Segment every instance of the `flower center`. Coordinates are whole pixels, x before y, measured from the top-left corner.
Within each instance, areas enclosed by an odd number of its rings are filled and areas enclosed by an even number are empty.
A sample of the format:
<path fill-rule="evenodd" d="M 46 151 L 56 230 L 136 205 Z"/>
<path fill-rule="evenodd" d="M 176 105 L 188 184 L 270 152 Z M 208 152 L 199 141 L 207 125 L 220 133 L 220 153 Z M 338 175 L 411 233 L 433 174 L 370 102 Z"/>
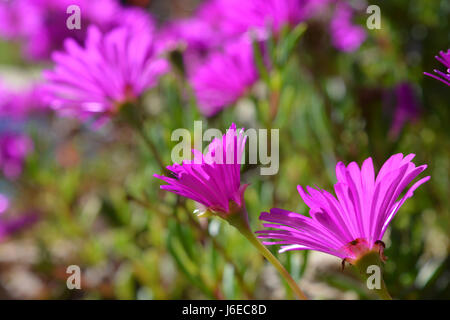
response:
<path fill-rule="evenodd" d="M 367 254 L 372 251 L 375 251 L 379 253 L 380 257 L 383 262 L 387 259 L 384 255 L 384 251 L 385 245 L 380 239 L 371 244 L 364 238 L 357 238 L 344 246 L 341 250 L 346 254 L 346 258 L 343 261 L 343 267 L 346 261 L 352 264 L 363 256 Z"/>
<path fill-rule="evenodd" d="M 371 249 L 371 247 L 369 243 L 366 239 L 362 238 L 358 238 L 354 240 L 345 245 L 342 249 L 346 254 L 349 259 L 355 259 L 363 254 L 367 252 Z"/>

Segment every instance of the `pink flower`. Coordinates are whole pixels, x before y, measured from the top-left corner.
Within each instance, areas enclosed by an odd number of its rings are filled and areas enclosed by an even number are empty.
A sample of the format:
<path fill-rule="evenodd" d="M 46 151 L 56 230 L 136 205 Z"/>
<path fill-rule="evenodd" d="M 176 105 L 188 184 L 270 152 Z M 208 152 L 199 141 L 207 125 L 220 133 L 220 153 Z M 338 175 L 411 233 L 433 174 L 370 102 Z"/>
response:
<path fill-rule="evenodd" d="M 183 59 L 183 67 L 186 67 L 188 73 L 192 72 L 196 72 L 196 68 L 203 64 L 212 49 L 219 47 L 219 42 L 221 45 L 219 34 L 213 30 L 209 23 L 197 17 L 194 17 L 185 19 L 173 21 L 169 23 L 157 33 L 156 44 L 156 53 L 166 54 L 176 50 L 182 51 Z"/>
<path fill-rule="evenodd" d="M 238 210 L 244 206 L 243 197 L 244 192 L 247 185 L 241 185 L 240 174 L 241 158 L 244 151 L 246 140 L 242 129 L 238 132 L 234 123 L 232 124 L 222 139 L 215 139 L 208 147 L 208 151 L 204 156 L 199 150 L 192 150 L 194 156 L 193 160 L 185 160 L 181 164 L 176 164 L 166 167 L 173 173 L 174 178 L 157 175 L 153 175 L 169 184 L 161 186 L 161 188 L 195 201 L 201 205 L 200 211 L 204 212 L 207 210 L 222 216 L 226 216 Z"/>
<path fill-rule="evenodd" d="M 306 191 L 299 185 L 298 190 L 304 202 L 310 209 L 310 217 L 280 209 L 271 209 L 270 213 L 265 212 L 261 213 L 260 220 L 265 220 L 264 227 L 273 229 L 258 231 L 260 238 L 279 240 L 275 242 L 266 242 L 267 245 L 282 244 L 280 252 L 291 250 L 316 250 L 339 257 L 351 263 L 370 250 L 380 250 L 381 258 L 384 245 L 381 241 L 390 222 L 400 208 L 419 186 L 431 178 L 428 176 L 419 180 L 398 200 L 400 193 L 428 166 L 424 165 L 417 167 L 411 161 L 415 155 L 410 154 L 405 157 L 401 154 L 397 154 L 390 157 L 382 167 L 376 178 L 371 157 L 366 159 L 361 168 L 354 162 L 350 163 L 347 167 L 341 162 L 336 165 L 337 184 L 334 186 L 336 197 L 324 190 L 307 187 Z"/>
<path fill-rule="evenodd" d="M 19 133 L 8 132 L 0 134 L 0 170 L 6 178 L 10 179 L 14 179 L 18 178 L 22 171 L 24 162 L 26 157 L 33 149 L 33 144 L 30 138 L 26 135 Z"/>
<path fill-rule="evenodd" d="M 395 139 L 398 137 L 404 125 L 409 122 L 414 122 L 419 118 L 420 112 L 420 105 L 415 93 L 412 85 L 406 82 L 404 82 L 397 85 L 393 91 L 393 93 L 395 96 L 395 105 L 393 106 L 389 105 L 390 109 L 394 109 L 393 112 L 391 126 L 389 133 L 390 136 Z"/>
<path fill-rule="evenodd" d="M 221 110 L 239 99 L 259 78 L 258 71 L 254 61 L 252 45 L 248 39 L 242 39 L 226 46 L 223 52 L 219 51 L 213 52 L 205 62 L 195 68 L 190 76 L 190 80 L 197 98 L 199 108 L 202 113 L 207 116 L 213 116 Z"/>
<path fill-rule="evenodd" d="M 137 26 L 143 30 L 149 26 L 153 29 L 153 21 L 146 11 L 138 8 L 122 8 L 118 0 L 16 0 L 12 1 L 0 1 L 0 36 L 10 40 L 19 40 L 26 58 L 33 60 L 47 60 L 53 51 L 61 49 L 66 38 L 71 38 L 82 44 L 85 40 L 87 27 L 92 24 L 104 31 L 108 31 L 119 26 Z M 70 29 L 65 26 L 69 15 L 66 8 L 74 4 L 80 8 L 80 29 Z"/>
<path fill-rule="evenodd" d="M 315 0 L 311 1 L 299 0 L 215 0 L 217 10 L 223 17 L 221 23 L 221 28 L 224 34 L 231 36 L 238 36 L 250 30 L 254 30 L 259 34 L 264 36 L 269 30 L 277 34 L 285 24 L 292 27 L 303 21 L 311 11 L 311 2 L 323 2 L 323 0 Z"/>
<path fill-rule="evenodd" d="M 52 55 L 56 65 L 54 70 L 44 72 L 44 76 L 48 83 L 45 86 L 47 99 L 53 108 L 57 110 L 63 115 L 76 116 L 82 119 L 92 116 L 103 118 L 116 112 L 122 104 L 135 101 L 147 90 L 155 86 L 160 76 L 168 70 L 168 62 L 155 56 L 152 34 L 144 31 L 138 32 L 132 28 L 120 27 L 103 35 L 98 28 L 91 26 L 88 31 L 85 47 L 81 47 L 72 39 L 66 40 L 65 45 L 66 52 L 57 52 Z"/>
<path fill-rule="evenodd" d="M 7 211 L 10 205 L 8 197 L 0 193 L 0 215 L 6 211 Z"/>
<path fill-rule="evenodd" d="M 340 50 L 346 52 L 352 52 L 358 49 L 363 42 L 366 38 L 366 34 L 363 28 L 352 23 L 352 19 L 353 13 L 352 9 L 347 3 L 341 2 L 337 4 L 335 12 L 331 22 L 330 27 L 332 38 L 332 42 L 335 47 Z"/>
<path fill-rule="evenodd" d="M 0 82 L 0 117 L 15 120 L 22 120 L 29 116 L 30 114 L 47 110 L 43 97 L 42 89 L 40 84 L 34 84 L 30 87 L 23 90 L 13 90 L 4 86 L 2 82 Z"/>
<path fill-rule="evenodd" d="M 212 11 L 212 2 L 206 2 L 197 9 L 193 16 L 168 22 L 158 33 L 157 38 L 157 43 L 158 51 L 170 51 L 175 49 L 180 46 L 185 46 L 187 50 L 202 51 L 215 47 L 222 43 L 221 35 L 214 24 L 220 22 L 219 17 L 215 22 L 210 20 L 212 16 L 217 15 Z M 206 15 L 206 10 L 208 11 Z"/>
<path fill-rule="evenodd" d="M 5 219 L 4 214 L 9 210 L 10 206 L 10 202 L 7 196 L 0 193 L 0 241 L 14 233 L 18 231 L 28 227 L 35 223 L 38 219 L 38 215 L 37 212 L 32 212 L 24 213 L 19 216 L 13 216 L 15 217 Z"/>
<path fill-rule="evenodd" d="M 30 227 L 34 224 L 39 220 L 39 216 L 37 212 L 25 212 L 17 216 L 0 221 L 0 240 L 3 240 L 11 235 Z"/>
<path fill-rule="evenodd" d="M 435 58 L 440 62 L 447 68 L 446 73 L 436 69 L 433 71 L 437 74 L 433 74 L 426 72 L 424 72 L 424 74 L 434 78 L 450 86 L 450 49 L 448 49 L 447 52 L 443 51 L 440 51 L 439 55 L 435 57 Z"/>

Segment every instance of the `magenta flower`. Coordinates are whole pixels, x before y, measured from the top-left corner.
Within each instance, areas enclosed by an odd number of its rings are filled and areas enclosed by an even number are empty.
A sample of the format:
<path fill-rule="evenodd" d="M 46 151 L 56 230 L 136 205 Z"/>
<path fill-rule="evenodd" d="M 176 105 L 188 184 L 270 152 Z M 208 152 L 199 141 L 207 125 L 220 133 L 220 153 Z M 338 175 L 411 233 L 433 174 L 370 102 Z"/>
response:
<path fill-rule="evenodd" d="M 22 90 L 13 90 L 4 86 L 2 82 L 0 82 L 0 117 L 12 120 L 23 120 L 31 114 L 33 113 L 46 111 L 46 107 L 42 91 L 40 84 L 34 84 L 30 87 Z"/>
<path fill-rule="evenodd" d="M 176 50 L 182 53 L 183 61 L 182 67 L 187 74 L 195 73 L 197 68 L 205 62 L 211 52 L 222 48 L 224 44 L 229 40 L 224 33 L 220 25 L 221 21 L 223 21 L 223 17 L 215 1 L 207 1 L 200 4 L 191 17 L 170 21 L 162 28 L 157 33 L 156 45 L 158 53 L 166 54 Z"/>
<path fill-rule="evenodd" d="M 425 170 L 426 165 L 416 167 L 411 161 L 415 155 L 410 154 L 405 157 L 401 154 L 397 154 L 390 157 L 382 167 L 376 178 L 371 157 L 366 159 L 361 168 L 354 162 L 350 163 L 347 167 L 341 162 L 337 164 L 336 169 L 337 183 L 334 187 L 337 197 L 324 190 L 307 187 L 306 191 L 299 185 L 298 190 L 304 202 L 310 209 L 310 217 L 280 209 L 271 209 L 270 213 L 265 212 L 261 213 L 260 220 L 267 221 L 262 225 L 273 230 L 258 231 L 260 238 L 279 240 L 275 242 L 266 242 L 267 245 L 282 244 L 280 252 L 291 250 L 316 250 L 336 256 L 352 263 L 361 256 L 372 250 L 380 251 L 381 258 L 384 258 L 383 254 L 384 245 L 381 241 L 390 222 L 399 209 L 420 185 L 429 180 L 429 176 L 419 180 L 398 200 L 399 196 L 409 183 Z"/>
<path fill-rule="evenodd" d="M 7 211 L 10 205 L 9 198 L 4 195 L 0 193 L 0 215 L 6 211 Z"/>
<path fill-rule="evenodd" d="M 26 34 L 39 26 L 41 18 L 37 1 L 29 0 L 17 0 L 13 1 L 0 1 L 0 37 L 10 40 L 14 40 L 20 38 L 24 38 Z"/>
<path fill-rule="evenodd" d="M 11 179 L 15 179 L 21 174 L 26 156 L 33 150 L 33 145 L 31 140 L 28 136 L 18 133 L 9 132 L 0 134 L 0 170 L 6 178 Z"/>
<path fill-rule="evenodd" d="M 0 240 L 2 240 L 8 236 L 20 230 L 29 226 L 37 221 L 38 217 L 37 213 L 34 212 L 22 214 L 22 215 L 6 219 L 4 218 L 4 214 L 9 210 L 10 206 L 10 202 L 7 196 L 0 193 Z"/>
<path fill-rule="evenodd" d="M 0 35 L 10 40 L 18 40 L 22 45 L 24 56 L 32 60 L 43 60 L 48 59 L 53 51 L 61 49 L 66 38 L 73 38 L 79 43 L 84 43 L 87 27 L 92 24 L 97 26 L 103 31 L 107 31 L 113 28 L 130 24 L 143 26 L 154 23 L 144 9 L 134 8 L 122 8 L 118 0 L 113 0 L 15 0 L 0 2 Z M 66 8 L 74 4 L 80 8 L 80 18 L 81 24 L 80 29 L 70 29 L 65 26 L 69 15 Z"/>
<path fill-rule="evenodd" d="M 208 147 L 208 152 L 204 155 L 198 150 L 192 150 L 194 157 L 192 160 L 186 160 L 179 164 L 175 164 L 166 168 L 173 173 L 174 178 L 157 175 L 154 176 L 168 183 L 168 185 L 162 185 L 161 188 L 195 201 L 200 205 L 199 210 L 201 214 L 207 211 L 220 215 L 224 217 L 238 210 L 244 206 L 243 197 L 247 185 L 241 185 L 240 174 L 241 158 L 244 151 L 246 140 L 244 136 L 243 130 L 237 131 L 235 124 L 232 124 L 222 139 L 214 139 Z"/>
<path fill-rule="evenodd" d="M 0 23 L 0 33 L 10 39 L 16 39 L 22 41 L 24 54 L 28 59 L 37 60 L 47 59 L 53 50 L 60 49 L 65 38 L 70 37 L 77 39 L 77 41 L 83 41 L 85 36 L 87 24 L 94 23 L 101 25 L 110 24 L 110 16 L 117 5 L 115 1 L 111 0 L 92 1 L 82 0 L 57 0 L 18 0 L 3 2 L 0 6 L 0 14 L 1 20 L 5 23 Z M 70 30 L 66 26 L 66 21 L 69 16 L 66 11 L 70 5 L 78 5 L 80 8 L 82 28 Z"/>
<path fill-rule="evenodd" d="M 311 7 L 310 3 L 314 2 L 322 2 L 323 0 L 302 1 L 298 0 L 216 0 L 217 11 L 222 14 L 221 29 L 223 33 L 229 36 L 235 36 L 240 35 L 250 30 L 254 30 L 260 35 L 264 37 L 267 35 L 267 31 L 278 33 L 283 26 L 288 25 L 293 27 L 305 20 L 310 12 Z"/>
<path fill-rule="evenodd" d="M 6 219 L 2 219 L 0 222 L 0 241 L 7 237 L 15 233 L 27 228 L 31 226 L 38 221 L 39 217 L 37 212 L 28 212 L 26 213 L 21 213 L 21 215 Z"/>
<path fill-rule="evenodd" d="M 435 57 L 439 62 L 440 62 L 447 68 L 446 73 L 436 69 L 434 70 L 435 74 L 427 73 L 429 72 L 424 72 L 424 74 L 436 79 L 450 86 L 450 48 L 446 51 L 448 52 L 440 51 L 439 55 Z"/>
<path fill-rule="evenodd" d="M 156 53 L 166 54 L 176 50 L 182 51 L 184 66 L 187 73 L 195 73 L 197 68 L 202 65 L 207 58 L 211 50 L 219 47 L 220 38 L 217 32 L 214 31 L 209 23 L 196 17 L 186 19 L 173 21 L 169 23 L 157 33 L 156 46 Z"/>
<path fill-rule="evenodd" d="M 157 43 L 156 45 L 159 52 L 170 51 L 182 47 L 186 50 L 201 51 L 205 51 L 222 43 L 221 35 L 216 29 L 213 24 L 204 13 L 204 9 L 211 7 L 208 2 L 208 7 L 205 5 L 201 6 L 193 16 L 188 18 L 171 21 L 164 26 L 157 34 Z"/>
<path fill-rule="evenodd" d="M 85 119 L 92 116 L 104 118 L 118 111 L 119 107 L 125 103 L 134 101 L 140 98 L 145 91 L 155 86 L 160 76 L 168 70 L 167 62 L 155 56 L 152 34 L 145 32 L 136 32 L 131 28 L 121 27 L 102 35 L 98 28 L 92 26 L 88 29 L 88 33 L 84 49 L 71 39 L 66 40 L 65 45 L 66 52 L 54 52 L 53 59 L 56 64 L 54 70 L 44 72 L 44 76 L 48 83 L 45 86 L 47 98 L 52 107 L 64 115 L 75 116 Z"/>
<path fill-rule="evenodd" d="M 146 10 L 136 7 L 127 7 L 123 8 L 117 8 L 112 18 L 113 21 L 110 23 L 109 30 L 118 27 L 126 27 L 131 29 L 135 32 L 143 32 L 152 33 L 156 32 L 156 23 L 152 15 L 149 14 Z"/>
<path fill-rule="evenodd" d="M 405 123 L 416 120 L 418 119 L 420 109 L 419 102 L 412 87 L 410 83 L 404 82 L 406 83 L 401 83 L 395 87 L 394 94 L 395 92 L 396 103 L 394 111 L 393 118 L 389 134 L 394 138 L 398 137 Z"/>
<path fill-rule="evenodd" d="M 233 103 L 246 93 L 246 92 L 259 78 L 258 71 L 254 61 L 252 45 L 248 39 L 242 39 L 236 42 L 227 45 L 223 52 L 212 52 L 206 62 L 196 67 L 190 76 L 190 81 L 196 95 L 200 111 L 207 116 L 213 116 L 224 108 Z"/>
<path fill-rule="evenodd" d="M 336 7 L 336 10 L 333 17 L 330 25 L 330 29 L 332 38 L 332 42 L 335 47 L 339 50 L 346 52 L 352 52 L 358 49 L 363 42 L 364 42 L 366 38 L 366 34 L 363 28 L 359 26 L 353 24 L 352 20 L 353 14 L 353 10 L 348 4 L 343 2 L 339 2 Z"/>

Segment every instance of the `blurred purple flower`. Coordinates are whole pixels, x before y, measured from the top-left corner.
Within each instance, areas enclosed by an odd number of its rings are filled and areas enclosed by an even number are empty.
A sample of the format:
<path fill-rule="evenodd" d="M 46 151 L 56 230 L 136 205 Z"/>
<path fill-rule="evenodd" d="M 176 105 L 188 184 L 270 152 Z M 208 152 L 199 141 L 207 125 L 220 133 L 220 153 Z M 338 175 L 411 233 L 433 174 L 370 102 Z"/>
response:
<path fill-rule="evenodd" d="M 429 72 L 424 72 L 424 74 L 434 78 L 450 86 L 450 49 L 448 49 L 447 52 L 443 51 L 440 51 L 439 55 L 435 57 L 435 58 L 440 62 L 447 68 L 446 73 L 436 69 L 434 70 L 435 74 L 427 73 Z"/>
<path fill-rule="evenodd" d="M 41 60 L 49 58 L 52 51 L 61 49 L 65 39 L 70 37 L 83 44 L 86 35 L 87 26 L 91 24 L 98 26 L 101 30 L 106 31 L 118 26 L 131 24 L 143 27 L 153 24 L 149 15 L 144 10 L 137 8 L 130 9 L 121 7 L 119 1 L 112 0 L 16 0 L 14 1 L 0 2 L 0 35 L 11 40 L 17 40 L 22 43 L 25 57 L 32 60 Z M 66 26 L 66 22 L 69 16 L 66 9 L 71 5 L 76 5 L 80 7 L 81 28 L 69 30 Z"/>
<path fill-rule="evenodd" d="M 283 245 L 280 252 L 291 250 L 316 250 L 336 256 L 352 263 L 366 253 L 372 250 L 379 250 L 383 259 L 382 251 L 385 246 L 381 241 L 390 222 L 400 208 L 419 186 L 431 178 L 428 176 L 419 180 L 397 201 L 403 190 L 428 166 L 424 165 L 417 167 L 411 161 L 415 155 L 410 154 L 405 157 L 401 154 L 397 154 L 390 157 L 383 165 L 376 178 L 371 157 L 366 159 L 361 168 L 354 162 L 350 163 L 347 167 L 341 162 L 337 164 L 336 169 L 337 183 L 334 187 L 337 197 L 324 190 L 317 190 L 310 187 L 306 188 L 307 192 L 299 185 L 298 190 L 303 200 L 310 209 L 310 217 L 280 209 L 271 209 L 270 213 L 265 212 L 261 213 L 260 220 L 268 222 L 263 224 L 265 228 L 274 228 L 268 230 L 258 231 L 260 238 L 280 240 L 275 242 L 264 242 L 268 245 L 279 244 Z"/>
<path fill-rule="evenodd" d="M 408 83 L 402 83 L 396 86 L 395 91 L 396 104 L 390 131 L 390 136 L 394 138 L 398 136 L 403 127 L 407 122 L 416 120 L 418 118 L 420 109 L 418 101 L 416 97 L 412 86 Z"/>
<path fill-rule="evenodd" d="M 333 17 L 331 21 L 330 28 L 332 38 L 332 42 L 335 47 L 339 50 L 346 52 L 352 52 L 358 49 L 363 42 L 365 41 L 366 37 L 366 33 L 363 28 L 352 23 L 353 10 L 346 2 L 340 2 L 336 5 L 336 9 Z"/>
<path fill-rule="evenodd" d="M 215 10 L 222 15 L 221 26 L 223 33 L 229 36 L 235 36 L 240 35 L 250 30 L 254 30 L 259 35 L 263 37 L 267 37 L 267 31 L 278 33 L 284 25 L 288 25 L 293 27 L 308 18 L 320 5 L 329 0 L 215 0 Z"/>
<path fill-rule="evenodd" d="M 7 211 L 10 205 L 8 197 L 0 193 L 0 215 Z"/>
<path fill-rule="evenodd" d="M 215 46 L 221 42 L 220 35 L 213 27 L 213 24 L 205 18 L 203 13 L 204 9 L 201 6 L 194 14 L 192 17 L 170 21 L 158 32 L 156 45 L 159 51 L 168 51 L 176 49 L 180 46 L 184 46 L 189 49 L 205 50 Z"/>
<path fill-rule="evenodd" d="M 194 157 L 192 160 L 184 160 L 181 165 L 177 164 L 166 167 L 173 173 L 174 178 L 157 175 L 153 175 L 169 184 L 161 186 L 161 188 L 195 201 L 202 207 L 199 210 L 201 214 L 206 212 L 207 210 L 225 217 L 239 209 L 244 205 L 243 199 L 243 195 L 247 185 L 241 185 L 240 175 L 241 159 L 245 147 L 246 139 L 242 129 L 238 131 L 233 123 L 221 139 L 215 139 L 208 147 L 208 152 L 204 155 L 199 150 L 192 150 Z"/>
<path fill-rule="evenodd" d="M 56 65 L 53 71 L 44 71 L 44 78 L 48 81 L 44 86 L 46 97 L 52 107 L 63 115 L 74 116 L 85 119 L 95 115 L 101 119 L 117 112 L 121 105 L 139 99 L 144 92 L 156 85 L 159 77 L 169 69 L 166 61 L 157 57 L 154 50 L 153 35 L 147 32 L 136 32 L 131 28 L 119 27 L 103 35 L 95 25 L 88 28 L 86 43 L 84 48 L 79 45 L 72 39 L 66 39 L 65 44 L 66 52 L 57 52 L 53 54 L 53 59 Z"/>
<path fill-rule="evenodd" d="M 15 232 L 19 230 L 29 226 L 38 220 L 38 216 L 35 212 L 23 214 L 17 217 L 5 219 L 3 215 L 9 209 L 10 205 L 8 197 L 0 193 L 0 240 L 2 240 L 6 237 Z"/>
<path fill-rule="evenodd" d="M 0 81 L 0 117 L 12 120 L 22 120 L 29 116 L 31 113 L 42 112 L 47 109 L 45 104 L 41 86 L 40 84 L 32 84 L 31 87 L 21 90 L 13 90 L 7 87 Z"/>
<path fill-rule="evenodd" d="M 109 26 L 109 30 L 118 27 L 126 27 L 132 29 L 133 32 L 146 32 L 152 34 L 156 32 L 156 24 L 153 17 L 146 10 L 136 7 L 118 8 L 111 19 L 112 21 Z"/>
<path fill-rule="evenodd" d="M 211 26 L 206 22 L 200 19 L 194 18 L 187 18 L 189 19 L 177 20 L 169 23 L 158 32 L 155 44 L 157 53 L 165 54 L 178 49 L 183 54 L 186 70 L 187 72 L 194 71 L 197 66 L 204 62 L 208 55 L 211 49 L 217 47 L 219 42 L 218 34 L 212 30 Z"/>
<path fill-rule="evenodd" d="M 157 32 L 156 37 L 156 52 L 165 54 L 170 53 L 176 50 L 182 53 L 183 61 L 183 71 L 188 73 L 195 72 L 196 68 L 204 62 L 211 51 L 221 48 L 225 41 L 224 34 L 220 29 L 219 22 L 223 19 L 214 1 L 206 1 L 197 8 L 191 17 L 170 21 Z M 180 61 L 172 61 L 177 64 Z"/>
<path fill-rule="evenodd" d="M 34 5 L 31 0 L 17 0 L 13 1 L 0 1 L 0 37 L 10 40 L 13 40 L 19 38 L 23 38 L 25 34 L 39 26 L 40 17 L 38 5 Z"/>
<path fill-rule="evenodd" d="M 7 219 L 1 219 L 0 224 L 0 241 L 12 234 L 31 226 L 38 221 L 39 217 L 35 211 L 30 213 L 24 213 L 19 216 Z"/>
<path fill-rule="evenodd" d="M 12 132 L 4 132 L 0 134 L 0 169 L 5 177 L 9 179 L 15 179 L 21 174 L 26 156 L 33 150 L 33 145 L 31 139 L 27 136 L 25 134 Z"/>
<path fill-rule="evenodd" d="M 190 76 L 190 81 L 194 89 L 197 99 L 200 111 L 207 116 L 212 116 L 241 97 L 258 79 L 258 71 L 254 61 L 253 50 L 250 40 L 246 39 L 242 39 L 238 41 L 228 44 L 223 51 L 218 51 L 211 53 L 208 59 L 202 64 L 195 68 Z"/>

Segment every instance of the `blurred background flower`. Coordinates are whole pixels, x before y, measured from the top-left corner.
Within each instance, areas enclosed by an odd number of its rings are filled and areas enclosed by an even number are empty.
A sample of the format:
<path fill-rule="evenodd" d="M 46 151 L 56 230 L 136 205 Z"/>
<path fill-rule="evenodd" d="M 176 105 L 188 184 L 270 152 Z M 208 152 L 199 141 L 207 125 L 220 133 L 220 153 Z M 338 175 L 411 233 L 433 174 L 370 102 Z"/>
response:
<path fill-rule="evenodd" d="M 15 179 L 21 174 L 26 156 L 32 151 L 33 146 L 32 142 L 29 137 L 23 134 L 11 132 L 4 132 L 0 134 L 0 167 L 4 176 L 9 179 Z"/>
<path fill-rule="evenodd" d="M 359 48 L 362 43 L 366 38 L 366 33 L 362 27 L 352 23 L 353 12 L 352 8 L 345 2 L 339 2 L 337 6 L 336 5 L 336 10 L 330 24 L 330 32 L 332 36 L 333 45 L 338 49 L 346 52 L 350 52 L 354 51 Z"/>
<path fill-rule="evenodd" d="M 119 25 L 138 25 L 139 28 L 146 27 L 153 28 L 146 11 L 139 8 L 122 8 L 116 0 L 99 0 L 95 1 L 83 0 L 15 0 L 13 1 L 1 1 L 0 6 L 0 33 L 8 39 L 18 41 L 23 47 L 24 56 L 33 60 L 40 60 L 49 59 L 53 51 L 62 49 L 65 38 L 72 38 L 79 43 L 83 43 L 86 37 L 87 26 L 95 25 L 104 31 L 110 30 Z M 65 26 L 68 18 L 67 8 L 72 5 L 77 5 L 80 9 L 81 29 L 70 29 Z"/>
<path fill-rule="evenodd" d="M 52 107 L 63 115 L 76 116 L 82 119 L 95 115 L 103 117 L 115 114 L 124 104 L 136 102 L 147 90 L 156 85 L 159 76 L 168 70 L 168 65 L 164 60 L 156 57 L 151 33 L 141 32 L 137 33 L 131 28 L 124 27 L 115 29 L 103 35 L 97 27 L 91 26 L 88 31 L 85 48 L 80 47 L 73 39 L 68 39 L 65 45 L 66 53 L 58 52 L 54 53 L 53 58 L 57 65 L 53 71 L 45 71 L 44 76 L 46 81 L 45 88 L 46 98 Z"/>
<path fill-rule="evenodd" d="M 216 114 L 225 107 L 230 105 L 238 100 L 258 79 L 258 71 L 254 61 L 252 44 L 249 39 L 244 38 L 233 43 L 229 43 L 223 52 L 213 52 L 206 60 L 191 71 L 190 81 L 195 92 L 200 110 L 205 116 L 211 116 Z"/>

